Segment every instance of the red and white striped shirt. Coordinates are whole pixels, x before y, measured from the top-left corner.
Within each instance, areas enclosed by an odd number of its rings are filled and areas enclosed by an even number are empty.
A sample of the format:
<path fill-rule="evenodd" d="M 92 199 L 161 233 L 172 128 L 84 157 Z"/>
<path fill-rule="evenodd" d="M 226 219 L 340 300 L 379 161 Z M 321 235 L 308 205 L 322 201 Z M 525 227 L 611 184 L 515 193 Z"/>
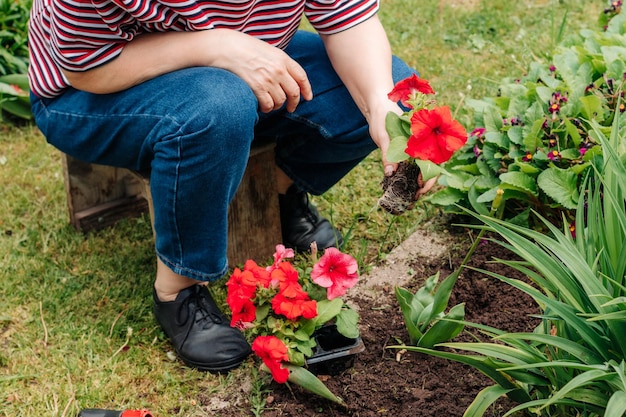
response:
<path fill-rule="evenodd" d="M 222 28 L 235 30 L 254 36 L 280 48 L 286 46 L 298 28 L 303 14 L 320 34 L 330 34 L 339 32 L 366 20 L 378 12 L 379 0 L 234 0 L 226 1 L 204 0 L 34 0 L 29 23 L 29 39 L 30 55 L 29 78 L 31 90 L 40 97 L 54 97 L 62 93 L 69 85 L 61 70 L 84 71 L 102 65 L 118 56 L 125 44 L 140 34 L 148 32 L 177 31 L 194 31 Z"/>

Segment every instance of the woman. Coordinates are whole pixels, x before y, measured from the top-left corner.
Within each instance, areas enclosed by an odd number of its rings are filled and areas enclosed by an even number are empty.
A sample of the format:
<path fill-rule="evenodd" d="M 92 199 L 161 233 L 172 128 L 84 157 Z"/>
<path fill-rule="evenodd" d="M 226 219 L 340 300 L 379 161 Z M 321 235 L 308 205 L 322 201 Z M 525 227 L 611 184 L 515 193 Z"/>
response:
<path fill-rule="evenodd" d="M 227 270 L 227 210 L 242 177 L 253 139 L 272 139 L 276 146 L 276 176 L 278 186 L 284 244 L 305 251 L 313 240 L 322 248 L 342 244 L 339 232 L 309 203 L 308 194 L 323 194 L 377 147 L 381 149 L 385 175 L 391 175 L 396 167 L 384 158 L 390 141 L 385 129 L 385 117 L 388 111 L 401 112 L 387 97 L 395 82 L 412 74 L 412 70 L 391 54 L 389 43 L 377 15 L 377 0 L 297 0 L 285 1 L 241 0 L 221 1 L 195 0 L 34 0 L 29 28 L 31 101 L 36 123 L 51 144 L 68 154 L 85 161 L 149 172 L 156 234 L 157 271 L 154 287 L 154 314 L 185 364 L 204 370 L 223 372 L 239 365 L 251 351 L 239 331 L 231 328 L 203 284 L 221 278 Z M 318 33 L 297 30 L 303 14 Z"/>

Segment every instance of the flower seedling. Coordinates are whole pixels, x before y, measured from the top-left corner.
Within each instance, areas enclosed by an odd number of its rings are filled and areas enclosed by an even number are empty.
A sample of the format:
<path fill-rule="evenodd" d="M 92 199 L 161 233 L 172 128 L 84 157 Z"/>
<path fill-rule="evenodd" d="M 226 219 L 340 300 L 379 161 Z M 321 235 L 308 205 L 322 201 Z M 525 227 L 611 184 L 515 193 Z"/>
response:
<path fill-rule="evenodd" d="M 424 182 L 442 173 L 439 165 L 449 160 L 453 154 L 465 144 L 468 136 L 464 127 L 453 118 L 450 108 L 446 106 L 437 106 L 434 97 L 435 93 L 428 81 L 415 75 L 398 82 L 388 96 L 390 100 L 401 103 L 407 110 L 401 114 L 389 112 L 386 119 L 386 130 L 390 137 L 390 145 L 386 155 L 389 162 L 399 162 L 398 170 L 390 177 L 385 177 L 382 183 L 384 194 L 379 201 L 380 206 L 392 214 L 400 214 L 412 207 L 418 196 L 417 192 Z"/>

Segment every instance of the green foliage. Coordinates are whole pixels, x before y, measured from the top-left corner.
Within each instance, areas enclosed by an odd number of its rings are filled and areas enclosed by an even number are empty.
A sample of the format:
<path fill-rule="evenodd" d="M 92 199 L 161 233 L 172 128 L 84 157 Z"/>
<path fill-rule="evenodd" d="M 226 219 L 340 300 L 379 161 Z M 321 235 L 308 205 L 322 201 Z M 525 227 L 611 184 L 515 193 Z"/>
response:
<path fill-rule="evenodd" d="M 626 136 L 620 126 L 621 118 L 615 118 L 610 138 L 606 138 L 601 124 L 592 121 L 590 129 L 605 152 L 605 162 L 600 171 L 591 171 L 584 187 L 586 198 L 578 199 L 575 236 L 567 226 L 562 231 L 542 217 L 549 235 L 488 216 L 476 215 L 486 225 L 481 229 L 495 232 L 505 240 L 501 243 L 524 261 L 499 261 L 527 274 L 533 285 L 483 270 L 483 272 L 503 281 L 532 296 L 543 312 L 541 325 L 531 333 L 506 333 L 489 327 L 464 323 L 478 328 L 493 339 L 492 343 L 443 343 L 438 346 L 451 348 L 454 352 L 412 347 L 408 349 L 450 359 L 473 366 L 488 376 L 497 384 L 480 392 L 464 416 L 481 416 L 504 393 L 520 404 L 509 411 L 506 416 L 524 409 L 538 416 L 589 416 L 622 417 L 626 409 Z"/>
<path fill-rule="evenodd" d="M 29 98 L 29 86 L 26 74 L 28 66 L 28 36 L 27 27 L 31 0 L 0 0 L 0 41 L 2 46 L 0 50 L 0 122 L 6 122 L 16 118 L 26 120 L 32 119 Z"/>
<path fill-rule="evenodd" d="M 0 75 L 17 74 L 22 74 L 27 72 L 28 60 L 28 37 L 27 28 L 31 4 L 31 0 L 0 0 L 0 41 L 2 46 L 0 49 Z"/>
<path fill-rule="evenodd" d="M 423 286 L 414 294 L 404 288 L 396 287 L 396 297 L 402 311 L 409 336 L 412 345 L 430 348 L 437 344 L 450 340 L 459 334 L 463 329 L 464 325 L 458 322 L 465 318 L 464 302 L 453 307 L 446 313 L 443 312 L 447 307 L 450 295 L 460 271 L 458 270 L 449 276 L 437 287 L 439 273 L 428 278 Z"/>
<path fill-rule="evenodd" d="M 453 288 L 457 281 L 461 272 L 477 248 L 485 231 L 481 231 L 466 254 L 460 266 L 447 277 L 438 286 L 439 272 L 426 279 L 424 284 L 414 295 L 404 288 L 396 287 L 396 298 L 401 308 L 411 344 L 423 348 L 431 348 L 436 345 L 450 340 L 457 336 L 464 328 L 463 320 L 465 316 L 464 303 L 459 304 L 451 308 L 445 314 Z M 487 215 L 491 217 L 501 217 L 503 212 L 502 190 L 498 190 Z"/>
<path fill-rule="evenodd" d="M 615 116 L 625 110 L 623 105 L 618 107 L 626 72 L 626 16 L 618 15 L 608 23 L 606 32 L 583 30 L 577 35 L 560 44 L 550 63 L 533 62 L 523 77 L 517 79 L 505 78 L 499 86 L 497 96 L 479 100 L 467 99 L 465 109 L 473 118 L 473 130 L 467 143 L 446 165 L 439 182 L 447 188 L 430 196 L 429 202 L 459 213 L 457 206 L 478 210 L 477 205 L 488 207 L 493 200 L 497 189 L 503 189 L 506 208 L 505 218 L 527 218 L 531 209 L 553 222 L 560 222 L 563 212 L 568 222 L 573 220 L 583 180 L 593 166 L 602 164 L 602 149 L 597 136 L 591 128 L 592 120 L 599 124 L 603 132 L 609 130 Z"/>
<path fill-rule="evenodd" d="M 29 88 L 28 80 L 26 74 L 14 74 L 8 75 L 0 76 L 0 121 L 3 121 L 2 114 L 8 113 L 12 116 L 27 120 L 32 120 L 32 114 L 30 109 Z"/>

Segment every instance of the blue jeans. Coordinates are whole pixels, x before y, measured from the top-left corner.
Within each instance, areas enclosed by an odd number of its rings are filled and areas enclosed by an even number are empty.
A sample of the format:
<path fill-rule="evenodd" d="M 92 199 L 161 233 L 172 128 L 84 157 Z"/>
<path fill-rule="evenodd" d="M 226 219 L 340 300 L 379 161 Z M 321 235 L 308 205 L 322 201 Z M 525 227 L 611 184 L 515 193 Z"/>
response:
<path fill-rule="evenodd" d="M 126 168 L 149 173 L 154 209 L 154 224 L 156 235 L 156 251 L 159 259 L 176 273 L 202 281 L 215 281 L 227 272 L 227 222 L 228 207 L 243 176 L 253 140 L 271 140 L 276 142 L 276 164 L 303 190 L 319 196 L 343 177 L 376 147 L 369 136 L 367 123 L 330 64 L 320 39 L 316 34 L 299 31 L 285 51 L 304 67 L 312 84 L 314 99 L 309 102 L 301 102 L 294 113 L 279 110 L 266 114 L 259 112 L 257 100 L 248 85 L 232 73 L 218 68 L 198 67 L 185 69 L 163 75 L 118 93 L 99 95 L 71 89 L 55 99 L 41 99 L 31 95 L 33 112 L 37 124 L 49 143 L 64 152 L 83 161 Z M 393 71 L 395 82 L 411 75 L 414 71 L 394 57 Z"/>

